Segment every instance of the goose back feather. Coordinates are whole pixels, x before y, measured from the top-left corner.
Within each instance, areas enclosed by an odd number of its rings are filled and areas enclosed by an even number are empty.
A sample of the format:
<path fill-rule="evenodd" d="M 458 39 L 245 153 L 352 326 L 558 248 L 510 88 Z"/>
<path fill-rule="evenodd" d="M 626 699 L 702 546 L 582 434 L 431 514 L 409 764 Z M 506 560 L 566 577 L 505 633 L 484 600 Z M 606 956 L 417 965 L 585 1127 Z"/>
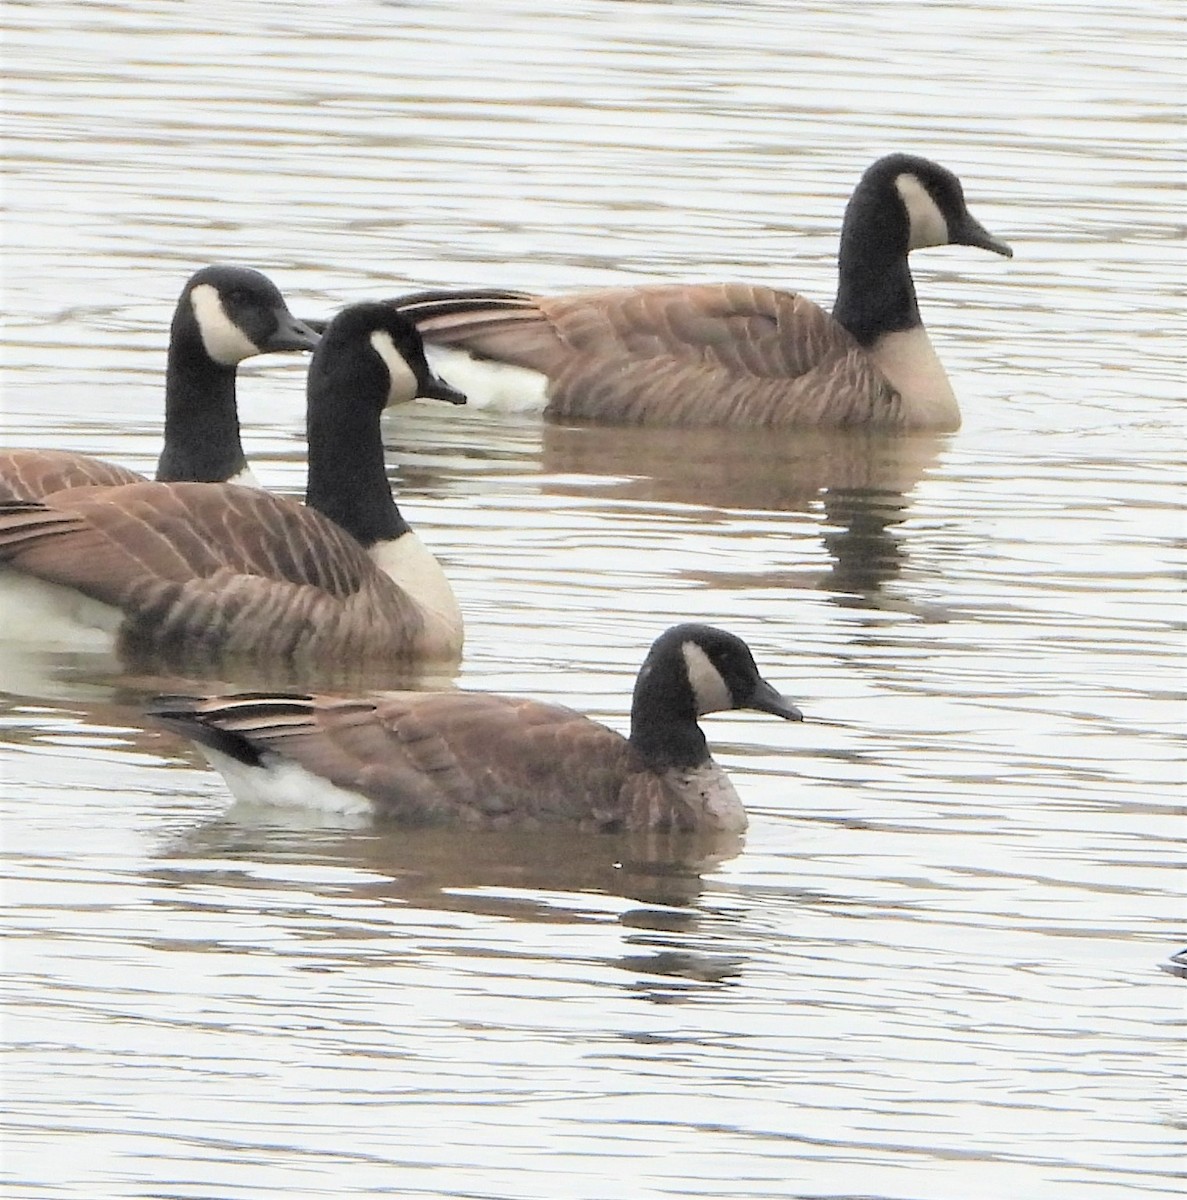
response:
<path fill-rule="evenodd" d="M 195 670 L 216 661 L 265 664 L 281 661 L 297 667 L 379 654 L 387 660 L 448 656 L 456 650 L 456 634 L 432 618 L 410 593 L 383 572 L 357 541 L 331 520 L 288 499 L 238 485 L 167 484 L 145 481 L 112 489 L 94 489 L 48 497 L 47 505 L 19 504 L 0 506 L 0 559 L 32 577 L 73 590 L 122 613 L 118 650 L 124 661 Z"/>
<path fill-rule="evenodd" d="M 397 302 L 431 342 L 462 347 L 478 356 L 539 371 L 548 377 L 548 416 L 633 425 L 768 427 L 814 426 L 825 428 L 897 423 L 902 398 L 854 338 L 818 306 L 801 295 L 752 284 L 704 284 L 613 289 L 571 296 L 539 297 L 509 293 L 494 317 L 490 308 L 419 317 L 433 308 L 435 293 L 422 293 Z"/>

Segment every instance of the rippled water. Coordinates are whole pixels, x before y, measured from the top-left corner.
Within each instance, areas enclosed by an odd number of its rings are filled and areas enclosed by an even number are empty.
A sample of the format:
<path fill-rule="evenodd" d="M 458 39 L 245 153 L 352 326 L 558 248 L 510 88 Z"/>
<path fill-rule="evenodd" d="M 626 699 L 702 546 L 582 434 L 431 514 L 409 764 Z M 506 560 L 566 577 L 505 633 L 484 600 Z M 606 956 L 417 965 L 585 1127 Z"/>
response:
<path fill-rule="evenodd" d="M 149 681 L 113 677 L 100 662 L 30 653 L 3 666 L 7 1150 L 3 1169 L 14 1197 L 267 1196 L 1090 1198 L 1174 1194 L 1186 1119 L 1177 1049 L 1185 985 L 1157 968 L 1183 941 L 1181 681 L 1182 252 L 1174 196 L 1183 152 L 1173 10 L 1159 2 L 1004 5 L 703 3 L 240 4 L 11 4 L 6 11 L 5 442 L 79 447 L 149 468 L 158 449 L 164 328 L 184 276 L 208 260 L 242 260 L 270 271 L 302 313 L 420 285 L 484 284 L 556 290 L 640 279 L 752 279 L 789 285 L 828 302 L 842 205 L 864 165 L 890 148 L 925 152 L 962 173 L 974 212 L 1017 250 L 1011 263 L 956 247 L 915 256 L 921 306 L 965 408 L 964 431 L 941 439 L 757 437 L 545 427 L 534 416 L 416 406 L 389 419 L 390 461 L 408 516 L 445 561 L 469 622 L 464 685 L 555 697 L 623 727 L 633 673 L 655 632 L 679 618 L 711 618 L 748 638 L 765 672 L 809 714 L 802 727 L 741 713 L 705 722 L 753 817 L 744 847 L 693 845 L 667 863 L 636 842 L 393 833 L 228 808 L 224 785 L 186 748 L 138 723 Z M 303 480 L 301 364 L 266 360 L 240 372 L 248 450 L 264 481 L 297 492 Z"/>

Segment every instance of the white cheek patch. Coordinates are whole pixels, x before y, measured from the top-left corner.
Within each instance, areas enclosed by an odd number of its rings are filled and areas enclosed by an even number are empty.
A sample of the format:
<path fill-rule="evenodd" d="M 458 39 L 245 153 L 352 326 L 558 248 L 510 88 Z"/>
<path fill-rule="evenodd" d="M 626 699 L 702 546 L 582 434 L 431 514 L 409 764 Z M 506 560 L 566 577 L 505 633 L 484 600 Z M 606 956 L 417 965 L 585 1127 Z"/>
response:
<path fill-rule="evenodd" d="M 910 230 L 908 250 L 914 250 L 920 248 L 950 244 L 950 237 L 947 221 L 929 192 L 914 174 L 904 173 L 896 177 L 895 186 L 907 210 Z"/>
<path fill-rule="evenodd" d="M 698 715 L 732 709 L 734 705 L 734 700 L 726 683 L 703 649 L 694 642 L 688 641 L 681 646 L 688 677 L 696 702 Z"/>
<path fill-rule="evenodd" d="M 259 354 L 260 350 L 230 318 L 223 307 L 217 289 L 209 284 L 201 284 L 190 292 L 190 303 L 207 353 L 213 361 L 224 366 L 234 366 L 246 358 Z"/>
<path fill-rule="evenodd" d="M 408 403 L 416 398 L 419 388 L 417 377 L 395 345 L 390 334 L 385 330 L 374 330 L 370 336 L 370 343 L 388 368 L 390 383 L 387 405 Z"/>

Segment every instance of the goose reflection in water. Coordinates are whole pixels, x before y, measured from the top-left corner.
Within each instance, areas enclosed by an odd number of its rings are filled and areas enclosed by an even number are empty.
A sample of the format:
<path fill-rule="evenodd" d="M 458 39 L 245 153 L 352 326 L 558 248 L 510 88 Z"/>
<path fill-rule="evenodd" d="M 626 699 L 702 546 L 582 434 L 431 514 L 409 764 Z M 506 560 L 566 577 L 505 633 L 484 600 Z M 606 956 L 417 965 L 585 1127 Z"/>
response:
<path fill-rule="evenodd" d="M 387 931 L 392 955 L 402 954 L 400 911 L 455 913 L 555 926 L 600 925 L 614 919 L 623 927 L 622 952 L 607 963 L 641 979 L 634 985 L 647 997 L 667 1004 L 702 985 L 725 982 L 743 973 L 746 955 L 721 928 L 730 915 L 701 910 L 702 876 L 743 849 L 738 835 L 596 836 L 549 832 L 507 834 L 450 829 L 364 828 L 320 814 L 315 818 L 240 805 L 167 841 L 146 873 L 163 884 L 158 903 L 199 911 L 203 905 L 193 897 L 209 885 L 225 896 L 231 888 L 275 894 L 290 887 L 305 916 L 299 925 L 329 964 L 341 953 L 343 966 L 359 967 L 357 922 L 324 912 L 317 916 L 319 892 L 328 906 L 364 901 L 369 934 L 386 922 L 370 905 L 393 911 Z M 457 953 L 473 954 L 472 942 L 466 938 Z M 418 935 L 425 930 L 425 918 L 414 919 Z M 335 936 L 344 941 L 340 952 L 334 951 Z M 617 898 L 635 903 L 624 910 Z"/>
<path fill-rule="evenodd" d="M 808 556 L 787 554 L 762 573 L 686 572 L 686 578 L 738 587 L 811 587 L 837 593 L 837 603 L 847 607 L 881 607 L 881 586 L 900 575 L 908 551 L 893 529 L 909 517 L 910 493 L 936 465 L 947 440 L 944 436 L 772 430 L 630 429 L 554 424 L 543 426 L 542 465 L 547 493 L 690 505 L 723 511 L 722 518 L 704 517 L 706 524 L 735 522 L 740 537 L 753 533 L 737 521 L 738 511 L 801 513 L 818 526 L 832 564 L 820 570 Z"/>

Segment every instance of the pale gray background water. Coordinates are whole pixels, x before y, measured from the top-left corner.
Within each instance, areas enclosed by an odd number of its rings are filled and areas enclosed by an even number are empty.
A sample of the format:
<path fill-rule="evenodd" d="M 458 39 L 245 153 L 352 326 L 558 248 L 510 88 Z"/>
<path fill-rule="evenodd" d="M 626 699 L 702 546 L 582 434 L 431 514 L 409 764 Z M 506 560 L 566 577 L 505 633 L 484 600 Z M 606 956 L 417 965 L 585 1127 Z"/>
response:
<path fill-rule="evenodd" d="M 791 286 L 829 302 L 842 204 L 867 162 L 892 148 L 928 153 L 962 174 L 976 215 L 1017 249 L 1012 263 L 957 247 L 915 256 L 923 313 L 964 405 L 965 429 L 954 437 L 871 443 L 546 429 L 536 417 L 422 407 L 390 417 L 390 459 L 409 517 L 444 560 L 469 622 L 463 684 L 557 697 L 623 726 L 634 669 L 655 632 L 677 618 L 709 618 L 738 631 L 811 720 L 795 727 L 748 713 L 705 723 L 753 815 L 744 852 L 718 865 L 660 875 L 631 865 L 631 848 L 360 831 L 229 809 L 223 784 L 182 746 L 135 724 L 141 693 L 89 662 L 30 655 L 3 677 L 7 1181 L 18 1197 L 832 1197 L 1105 1200 L 1176 1193 L 1186 1113 L 1177 1040 L 1186 986 L 1157 968 L 1187 935 L 1178 873 L 1182 640 L 1175 471 L 1182 449 L 1179 61 L 1173 7 L 1164 3 L 654 3 L 71 3 L 7 6 L 4 442 L 77 447 L 147 469 L 158 451 L 164 330 L 184 277 L 209 260 L 266 268 L 303 312 L 323 313 L 348 300 L 452 282 L 557 289 L 636 280 L 751 279 Z M 269 485 L 300 490 L 302 363 L 271 360 L 240 373 L 249 454 Z"/>

